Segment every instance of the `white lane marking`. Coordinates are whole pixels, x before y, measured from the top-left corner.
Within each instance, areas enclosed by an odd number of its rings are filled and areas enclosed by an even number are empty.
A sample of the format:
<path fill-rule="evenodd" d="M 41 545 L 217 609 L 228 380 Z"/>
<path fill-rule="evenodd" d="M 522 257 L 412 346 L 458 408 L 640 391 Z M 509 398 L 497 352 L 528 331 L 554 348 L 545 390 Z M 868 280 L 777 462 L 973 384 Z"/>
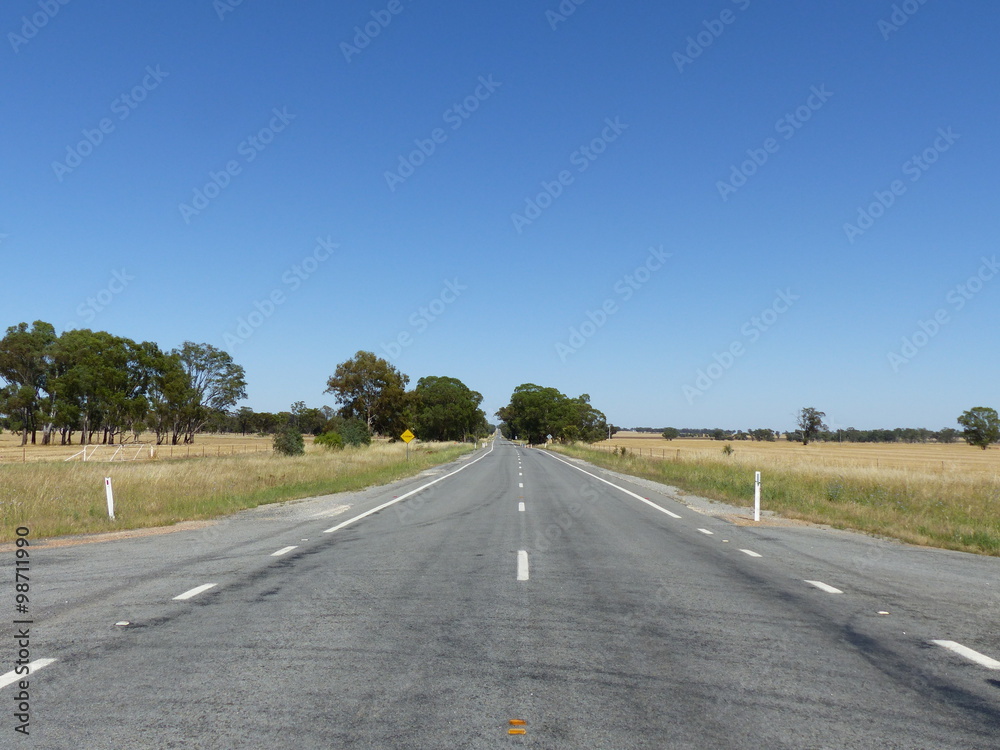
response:
<path fill-rule="evenodd" d="M 216 586 L 216 583 L 209 583 L 196 587 L 173 598 L 175 600 L 188 600 Z"/>
<path fill-rule="evenodd" d="M 807 580 L 805 582 L 825 592 L 832 594 L 842 594 L 842 591 L 821 581 Z"/>
<path fill-rule="evenodd" d="M 332 533 L 395 504 L 400 502 L 435 484 L 444 480 L 468 468 L 482 460 L 490 454 L 493 450 L 495 446 L 491 445 L 490 449 L 477 459 L 470 461 L 454 471 L 438 478 L 387 502 L 324 531 L 323 533 Z"/>
<path fill-rule="evenodd" d="M 345 512 L 351 508 L 351 505 L 347 504 L 339 505 L 332 508 L 314 514 L 309 517 L 313 518 L 330 517 L 339 515 Z"/>
<path fill-rule="evenodd" d="M 758 558 L 762 557 L 761 555 L 751 550 L 747 549 L 738 550 L 751 557 Z"/>
<path fill-rule="evenodd" d="M 519 488 L 523 488 L 523 483 L 519 483 Z"/>
<path fill-rule="evenodd" d="M 521 472 L 519 472 L 519 476 L 523 476 L 523 473 Z"/>
<path fill-rule="evenodd" d="M 576 466 L 569 462 L 555 456 L 547 451 L 543 451 L 543 453 L 568 466 L 592 477 L 603 483 L 607 484 L 673 518 L 680 519 L 680 515 L 674 513 L 639 495 L 609 481 Z"/>
<path fill-rule="evenodd" d="M 1000 670 L 1000 662 L 954 641 L 946 640 L 934 640 L 930 643 L 940 646 L 976 663 L 989 669 L 996 670 Z"/>
<path fill-rule="evenodd" d="M 519 512 L 525 512 L 525 504 L 524 502 L 520 502 L 518 508 Z"/>
<path fill-rule="evenodd" d="M 703 528 L 698 528 L 697 530 L 702 533 L 708 535 L 714 535 L 714 532 L 711 531 Z"/>
<path fill-rule="evenodd" d="M 529 574 L 528 555 L 526 551 L 520 550 L 517 557 L 517 581 L 525 581 L 529 580 Z"/>
<path fill-rule="evenodd" d="M 27 664 L 28 671 L 28 675 L 19 674 L 14 670 L 0 676 L 0 689 L 19 681 L 24 680 L 27 676 L 55 662 L 55 658 L 41 658 Z"/>
<path fill-rule="evenodd" d="M 278 557 L 283 555 L 297 548 L 297 545 L 293 546 L 289 546 L 281 549 L 271 554 L 271 556 Z"/>

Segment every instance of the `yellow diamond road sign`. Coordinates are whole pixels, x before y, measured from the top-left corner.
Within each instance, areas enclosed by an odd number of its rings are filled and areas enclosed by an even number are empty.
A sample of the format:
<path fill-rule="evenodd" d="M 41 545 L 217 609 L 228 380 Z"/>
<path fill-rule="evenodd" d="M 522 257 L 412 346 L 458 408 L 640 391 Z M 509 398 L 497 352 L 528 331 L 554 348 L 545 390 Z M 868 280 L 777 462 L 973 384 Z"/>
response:
<path fill-rule="evenodd" d="M 416 436 L 408 429 L 400 436 L 403 441 L 407 443 L 411 442 Z"/>

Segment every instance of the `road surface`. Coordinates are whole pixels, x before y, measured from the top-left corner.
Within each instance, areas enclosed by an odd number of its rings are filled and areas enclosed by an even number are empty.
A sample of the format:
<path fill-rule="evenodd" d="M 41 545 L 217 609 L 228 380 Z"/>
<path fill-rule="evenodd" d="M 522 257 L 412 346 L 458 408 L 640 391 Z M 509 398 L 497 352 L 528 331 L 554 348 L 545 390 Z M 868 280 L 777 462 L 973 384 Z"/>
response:
<path fill-rule="evenodd" d="M 924 549 L 818 528 L 744 527 L 695 512 L 667 494 L 564 457 L 498 440 L 468 458 L 387 487 L 247 511 L 206 529 L 68 547 L 31 547 L 30 660 L 27 737 L 15 731 L 18 685 L 5 679 L 0 747 L 93 750 L 132 748 L 796 748 L 1000 748 L 1000 662 L 1000 560 Z M 14 551 L 7 551 L 6 610 L 14 614 Z"/>

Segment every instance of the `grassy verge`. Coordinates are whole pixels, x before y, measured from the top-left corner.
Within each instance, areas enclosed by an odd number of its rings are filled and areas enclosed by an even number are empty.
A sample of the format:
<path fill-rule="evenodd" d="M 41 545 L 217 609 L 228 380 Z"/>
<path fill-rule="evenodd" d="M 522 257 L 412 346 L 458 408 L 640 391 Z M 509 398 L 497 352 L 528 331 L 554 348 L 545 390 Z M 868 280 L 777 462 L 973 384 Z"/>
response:
<path fill-rule="evenodd" d="M 762 507 L 787 517 L 894 538 L 911 543 L 996 556 L 1000 556 L 1000 484 L 988 477 L 971 477 L 960 473 L 946 474 L 887 469 L 822 467 L 803 462 L 799 465 L 775 465 L 765 468 L 762 486 Z M 754 469 L 763 469 L 737 456 L 680 460 L 619 456 L 578 446 L 560 446 L 554 450 L 612 470 L 672 485 L 691 493 L 745 507 L 752 506 Z"/>
<path fill-rule="evenodd" d="M 470 450 L 470 446 L 447 444 L 420 444 L 411 448 L 408 462 L 403 444 L 375 444 L 367 448 L 330 452 L 315 448 L 305 455 L 293 458 L 270 454 L 164 461 L 101 463 L 31 463 L 2 467 L 0 478 L 0 543 L 13 540 L 17 526 L 29 527 L 32 538 L 114 531 L 168 525 L 182 521 L 208 519 L 264 504 L 357 489 L 391 482 L 453 459 Z M 114 487 L 116 520 L 108 519 L 103 477 L 110 476 Z"/>

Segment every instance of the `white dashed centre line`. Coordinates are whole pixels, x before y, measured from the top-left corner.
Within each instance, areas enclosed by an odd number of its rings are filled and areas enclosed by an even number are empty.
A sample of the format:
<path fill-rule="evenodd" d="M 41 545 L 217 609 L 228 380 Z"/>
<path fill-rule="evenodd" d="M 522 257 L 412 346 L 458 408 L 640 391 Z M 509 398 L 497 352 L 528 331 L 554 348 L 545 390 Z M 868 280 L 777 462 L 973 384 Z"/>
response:
<path fill-rule="evenodd" d="M 271 554 L 271 556 L 278 557 L 283 555 L 297 548 L 297 544 L 296 546 L 289 546 L 281 549 Z"/>
<path fill-rule="evenodd" d="M 697 530 L 702 533 L 708 535 L 714 535 L 714 532 L 711 531 L 703 528 L 698 528 Z"/>
<path fill-rule="evenodd" d="M 517 557 L 517 581 L 525 581 L 529 580 L 529 572 L 528 555 L 526 551 L 520 550 Z"/>
<path fill-rule="evenodd" d="M 523 483 L 519 483 L 519 488 L 523 488 Z"/>
<path fill-rule="evenodd" d="M 842 591 L 821 581 L 807 580 L 805 582 L 827 593 L 834 594 L 842 594 Z"/>
<path fill-rule="evenodd" d="M 26 675 L 20 675 L 14 670 L 0 676 L 0 689 L 19 681 L 25 679 Z M 27 666 L 29 675 L 55 662 L 55 658 L 44 658 L 30 662 Z"/>
<path fill-rule="evenodd" d="M 525 504 L 524 502 L 520 502 L 518 508 L 519 512 L 525 512 Z"/>
<path fill-rule="evenodd" d="M 751 550 L 747 549 L 740 549 L 741 552 L 751 557 L 758 558 L 762 557 L 761 555 Z"/>
<path fill-rule="evenodd" d="M 211 583 L 209 584 L 205 584 L 194 588 L 178 596 L 174 597 L 174 600 L 188 600 L 216 586 L 216 583 Z"/>
<path fill-rule="evenodd" d="M 946 640 L 934 640 L 930 642 L 949 650 L 963 657 L 989 669 L 994 670 L 1000 670 L 1000 662 L 954 641 Z"/>

